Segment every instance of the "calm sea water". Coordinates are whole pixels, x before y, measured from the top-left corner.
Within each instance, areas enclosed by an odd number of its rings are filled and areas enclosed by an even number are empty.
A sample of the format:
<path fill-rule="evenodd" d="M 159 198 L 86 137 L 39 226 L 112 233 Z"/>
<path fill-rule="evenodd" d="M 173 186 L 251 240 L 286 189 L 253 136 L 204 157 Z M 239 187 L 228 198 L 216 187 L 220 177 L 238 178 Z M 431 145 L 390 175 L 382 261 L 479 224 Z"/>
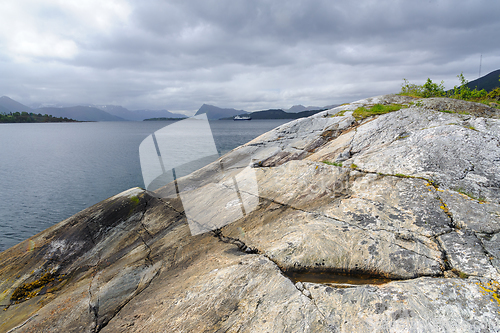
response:
<path fill-rule="evenodd" d="M 137 186 L 144 187 L 140 165 L 138 148 L 143 139 L 155 131 L 172 123 L 167 121 L 159 122 L 110 122 L 76 123 L 20 124 L 0 124 L 0 188 L 2 192 L 0 203 L 0 252 L 16 244 L 94 204 L 129 188 Z M 229 121 L 211 121 L 210 125 L 218 151 L 223 154 L 284 123 L 289 120 L 254 120 L 241 122 Z"/>

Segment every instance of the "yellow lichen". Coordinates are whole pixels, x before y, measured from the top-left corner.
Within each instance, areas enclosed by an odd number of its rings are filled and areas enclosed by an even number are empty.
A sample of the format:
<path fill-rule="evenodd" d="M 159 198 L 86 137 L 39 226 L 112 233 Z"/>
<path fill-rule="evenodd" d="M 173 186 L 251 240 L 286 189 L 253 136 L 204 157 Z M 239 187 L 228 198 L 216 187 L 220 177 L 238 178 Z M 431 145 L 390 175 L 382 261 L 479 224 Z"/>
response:
<path fill-rule="evenodd" d="M 442 203 L 444 204 L 439 207 L 448 215 L 450 215 L 450 212 L 447 206 L 445 205 L 447 204 Z"/>
<path fill-rule="evenodd" d="M 500 284 L 496 281 L 492 281 L 494 282 L 483 283 L 485 284 L 477 283 L 477 284 L 483 291 L 489 294 L 493 298 L 491 301 L 495 300 L 499 305 L 500 307 L 500 297 L 499 293 L 500 289 Z"/>
<path fill-rule="evenodd" d="M 54 280 L 54 275 L 50 273 L 46 273 L 38 279 L 31 283 L 25 283 L 20 286 L 16 288 L 11 296 L 10 300 L 15 302 L 34 297 L 41 291 L 41 289 Z"/>

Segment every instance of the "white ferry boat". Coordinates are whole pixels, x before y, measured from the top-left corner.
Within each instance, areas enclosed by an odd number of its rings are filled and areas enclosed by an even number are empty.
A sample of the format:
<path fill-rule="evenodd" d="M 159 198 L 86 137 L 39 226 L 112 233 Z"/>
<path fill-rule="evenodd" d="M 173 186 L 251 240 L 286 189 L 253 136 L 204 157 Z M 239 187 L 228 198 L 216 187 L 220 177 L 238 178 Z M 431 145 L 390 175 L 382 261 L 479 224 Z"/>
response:
<path fill-rule="evenodd" d="M 232 119 L 236 121 L 239 120 L 250 120 L 252 119 L 251 116 L 242 116 L 238 115 L 236 116 Z"/>

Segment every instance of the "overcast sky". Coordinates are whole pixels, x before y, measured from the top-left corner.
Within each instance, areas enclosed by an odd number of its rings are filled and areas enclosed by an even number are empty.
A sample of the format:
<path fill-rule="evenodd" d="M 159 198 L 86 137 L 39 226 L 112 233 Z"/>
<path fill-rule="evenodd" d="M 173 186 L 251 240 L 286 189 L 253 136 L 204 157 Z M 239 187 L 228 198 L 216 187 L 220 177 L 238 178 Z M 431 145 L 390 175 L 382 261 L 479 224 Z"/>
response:
<path fill-rule="evenodd" d="M 6 95 L 22 103 L 110 104 L 121 105 L 130 109 L 167 109 L 173 111 L 195 111 L 204 103 L 250 111 L 278 107 L 288 108 L 295 104 L 323 106 L 399 91 L 402 78 L 421 84 L 429 77 L 438 82 L 444 79 L 447 89 L 459 83 L 456 75 L 463 71 L 468 80 L 478 78 L 481 53 L 483 75 L 500 68 L 500 1 L 496 0 L 358 1 L 303 0 L 1 0 L 0 8 L 0 95 Z"/>

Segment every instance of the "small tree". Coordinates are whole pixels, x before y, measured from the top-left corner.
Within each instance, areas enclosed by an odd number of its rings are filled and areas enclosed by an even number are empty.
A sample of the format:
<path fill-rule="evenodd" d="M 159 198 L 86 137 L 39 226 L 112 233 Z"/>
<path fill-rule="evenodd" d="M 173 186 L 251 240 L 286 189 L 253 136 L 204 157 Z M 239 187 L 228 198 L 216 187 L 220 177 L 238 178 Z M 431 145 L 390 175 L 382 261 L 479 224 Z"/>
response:
<path fill-rule="evenodd" d="M 423 86 L 422 95 L 424 98 L 433 97 L 438 97 L 445 96 L 444 84 L 443 80 L 439 85 L 435 83 L 434 84 L 430 78 L 428 78 L 426 82 Z"/>
<path fill-rule="evenodd" d="M 500 101 L 500 87 L 496 87 L 496 88 L 489 92 L 487 96 L 487 98 L 495 100 Z M 500 81 L 500 75 L 499 77 L 499 83 Z"/>
<path fill-rule="evenodd" d="M 468 99 L 470 96 L 470 89 L 468 86 L 468 80 L 466 80 L 463 74 L 463 72 L 456 76 L 458 77 L 462 85 L 458 86 L 454 86 L 453 95 L 454 98 L 461 99 Z"/>
<path fill-rule="evenodd" d="M 401 90 L 400 95 L 407 95 L 411 96 L 428 98 L 429 97 L 438 97 L 445 96 L 444 81 L 439 84 L 433 83 L 429 77 L 424 85 L 418 85 L 409 83 L 407 79 L 403 79 L 404 81 L 401 86 Z"/>
<path fill-rule="evenodd" d="M 469 81 L 464 78 L 463 72 L 460 73 L 462 74 L 457 75 L 461 83 L 461 85 L 459 86 L 455 86 L 453 90 L 453 95 L 449 97 L 466 100 L 470 100 L 479 99 L 486 97 L 488 95 L 487 91 L 483 89 L 478 91 L 477 89 L 471 90 L 468 85 Z"/>
<path fill-rule="evenodd" d="M 487 94 L 487 98 L 494 100 L 500 101 L 500 88 L 497 87 Z"/>
<path fill-rule="evenodd" d="M 403 82 L 401 86 L 401 90 L 400 94 L 403 95 L 416 96 L 421 97 L 422 95 L 422 86 L 411 83 L 407 80 L 408 79 L 403 78 Z"/>

